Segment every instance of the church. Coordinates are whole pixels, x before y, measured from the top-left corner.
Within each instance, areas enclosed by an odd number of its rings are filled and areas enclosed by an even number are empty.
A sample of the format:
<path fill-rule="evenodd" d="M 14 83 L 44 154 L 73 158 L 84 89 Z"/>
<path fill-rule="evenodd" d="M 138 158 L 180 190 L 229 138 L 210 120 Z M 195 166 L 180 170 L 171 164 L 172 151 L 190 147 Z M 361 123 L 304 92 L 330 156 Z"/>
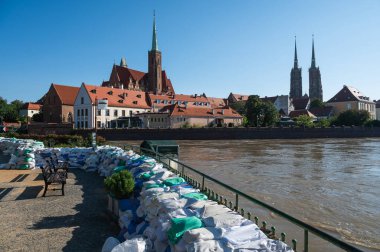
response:
<path fill-rule="evenodd" d="M 112 70 L 109 81 L 104 81 L 102 84 L 103 87 L 110 87 L 130 90 L 141 91 L 158 95 L 166 94 L 167 95 L 174 95 L 175 93 L 171 82 L 166 73 L 162 68 L 162 55 L 158 48 L 157 35 L 155 17 L 154 15 L 153 26 L 152 47 L 148 54 L 148 73 L 143 72 L 132 69 L 128 67 L 125 57 L 121 59 L 120 65 L 114 64 Z"/>
<path fill-rule="evenodd" d="M 314 100 L 319 99 L 317 100 L 323 101 L 323 95 L 321 79 L 321 75 L 319 67 L 316 66 L 315 54 L 314 45 L 314 38 L 313 36 L 312 45 L 312 56 L 311 65 L 309 69 L 309 96 L 310 100 Z M 290 86 L 290 93 L 289 95 L 291 99 L 295 99 L 302 98 L 302 69 L 298 67 L 297 48 L 296 40 L 295 42 L 294 65 L 291 71 Z"/>

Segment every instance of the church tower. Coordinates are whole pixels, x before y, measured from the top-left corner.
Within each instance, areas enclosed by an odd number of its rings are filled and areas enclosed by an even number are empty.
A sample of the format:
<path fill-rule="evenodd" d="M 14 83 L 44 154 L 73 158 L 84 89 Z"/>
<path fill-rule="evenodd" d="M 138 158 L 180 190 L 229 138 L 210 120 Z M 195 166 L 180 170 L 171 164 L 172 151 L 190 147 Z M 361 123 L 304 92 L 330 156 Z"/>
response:
<path fill-rule="evenodd" d="M 301 75 L 302 69 L 298 67 L 297 48 L 296 43 L 296 39 L 295 41 L 295 50 L 294 61 L 294 65 L 291 71 L 290 86 L 290 92 L 289 97 L 292 98 L 301 98 L 302 96 L 302 73 Z"/>
<path fill-rule="evenodd" d="M 151 49 L 148 53 L 148 81 L 149 85 L 148 87 L 148 91 L 157 94 L 161 94 L 162 90 L 162 70 L 161 53 L 158 48 L 156 29 L 155 19 L 155 15 L 154 14 L 153 27 L 152 47 Z"/>
<path fill-rule="evenodd" d="M 323 101 L 323 93 L 322 89 L 321 76 L 320 72 L 319 67 L 316 67 L 315 53 L 314 48 L 314 37 L 313 35 L 312 46 L 312 57 L 311 66 L 309 69 L 309 96 L 311 100 L 319 99 L 319 100 Z"/>

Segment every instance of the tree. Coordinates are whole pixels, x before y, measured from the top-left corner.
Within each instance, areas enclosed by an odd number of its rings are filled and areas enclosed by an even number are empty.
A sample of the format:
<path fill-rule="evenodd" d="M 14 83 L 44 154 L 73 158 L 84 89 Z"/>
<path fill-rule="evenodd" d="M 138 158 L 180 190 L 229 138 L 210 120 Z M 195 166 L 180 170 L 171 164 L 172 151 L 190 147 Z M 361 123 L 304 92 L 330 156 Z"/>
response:
<path fill-rule="evenodd" d="M 316 122 L 316 126 L 321 127 L 329 127 L 330 125 L 330 120 L 325 118 L 323 118 Z"/>
<path fill-rule="evenodd" d="M 347 110 L 347 111 L 340 113 L 336 119 L 331 123 L 340 126 L 345 125 L 350 126 L 352 125 L 359 126 L 363 125 L 368 121 L 370 120 L 370 115 L 368 111 L 362 110 Z"/>
<path fill-rule="evenodd" d="M 236 102 L 231 104 L 230 107 L 236 111 L 241 115 L 246 115 L 246 111 L 245 107 L 246 101 L 238 101 Z"/>
<path fill-rule="evenodd" d="M 32 116 L 32 121 L 39 122 L 43 122 L 43 114 L 44 113 L 40 112 L 35 114 Z"/>
<path fill-rule="evenodd" d="M 312 101 L 311 101 L 310 105 L 310 109 L 313 108 L 321 108 L 325 107 L 325 105 L 321 100 L 317 99 L 316 99 Z"/>
<path fill-rule="evenodd" d="M 250 125 L 253 126 L 271 126 L 275 124 L 278 120 L 278 113 L 276 108 L 272 103 L 268 102 L 264 102 L 256 95 L 251 95 L 253 96 L 249 96 L 245 106 L 246 116 Z"/>
<path fill-rule="evenodd" d="M 296 118 L 295 119 L 297 126 L 299 126 L 312 127 L 313 125 L 313 121 L 311 117 L 307 115 L 301 115 Z"/>

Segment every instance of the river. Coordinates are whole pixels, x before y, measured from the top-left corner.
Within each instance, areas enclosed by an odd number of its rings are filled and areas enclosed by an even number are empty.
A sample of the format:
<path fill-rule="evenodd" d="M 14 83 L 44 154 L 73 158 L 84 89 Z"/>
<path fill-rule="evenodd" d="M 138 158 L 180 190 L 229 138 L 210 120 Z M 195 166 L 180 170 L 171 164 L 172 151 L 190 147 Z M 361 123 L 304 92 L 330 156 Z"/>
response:
<path fill-rule="evenodd" d="M 358 139 L 319 139 L 297 140 L 236 140 L 202 141 L 178 141 L 180 148 L 180 160 L 185 163 L 211 176 L 248 194 L 274 206 L 287 213 L 334 235 L 350 243 L 363 246 L 362 249 L 370 251 L 380 251 L 380 138 Z M 302 242 L 302 231 L 289 225 L 280 218 L 272 213 L 253 206 L 240 200 L 240 206 L 260 217 L 260 222 L 265 219 L 270 225 L 276 225 L 277 233 L 287 231 L 287 244 L 294 237 Z M 336 251 L 331 246 L 314 239 L 313 244 L 320 248 L 310 251 Z"/>

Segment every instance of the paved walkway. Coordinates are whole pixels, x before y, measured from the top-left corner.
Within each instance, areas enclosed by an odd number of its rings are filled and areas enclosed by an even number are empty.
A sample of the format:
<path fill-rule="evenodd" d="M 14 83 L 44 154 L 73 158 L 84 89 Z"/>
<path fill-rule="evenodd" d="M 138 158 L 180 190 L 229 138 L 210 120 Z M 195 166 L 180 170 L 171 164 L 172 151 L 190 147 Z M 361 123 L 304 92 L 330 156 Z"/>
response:
<path fill-rule="evenodd" d="M 108 236 L 117 234 L 118 228 L 110 219 L 106 212 L 107 204 L 106 194 L 103 188 L 103 179 L 95 173 L 87 173 L 81 170 L 70 170 L 65 189 L 65 196 L 61 196 L 61 191 L 48 190 L 45 198 L 41 197 L 44 184 L 40 169 L 30 171 L 14 170 L 0 170 L 0 251 L 100 251 L 103 244 Z"/>

